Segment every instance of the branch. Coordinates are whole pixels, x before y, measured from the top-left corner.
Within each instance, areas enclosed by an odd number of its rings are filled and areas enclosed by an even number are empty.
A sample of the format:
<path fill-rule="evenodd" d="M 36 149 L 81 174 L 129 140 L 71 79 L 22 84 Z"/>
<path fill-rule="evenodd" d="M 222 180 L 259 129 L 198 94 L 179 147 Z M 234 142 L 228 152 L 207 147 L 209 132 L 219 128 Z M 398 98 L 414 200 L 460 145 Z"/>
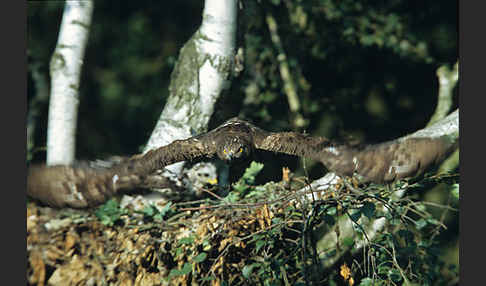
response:
<path fill-rule="evenodd" d="M 224 1 L 206 0 L 203 15 L 203 19 L 200 27 L 181 49 L 178 61 L 172 73 L 169 89 L 170 94 L 159 119 L 145 147 L 144 152 L 169 144 L 175 140 L 186 139 L 195 134 L 206 132 L 209 120 L 213 113 L 215 103 L 223 91 L 230 86 L 230 77 L 233 66 L 236 34 L 237 14 L 237 0 Z M 166 167 L 163 175 L 176 182 L 184 167 L 184 161 Z"/>
<path fill-rule="evenodd" d="M 404 140 L 408 138 L 436 138 L 445 136 L 453 140 L 457 140 L 459 135 L 459 112 L 456 110 L 448 116 L 432 125 L 407 136 L 402 137 L 398 140 Z M 312 189 L 316 191 L 332 190 L 334 186 L 338 183 L 339 176 L 333 173 L 329 173 L 323 177 L 313 182 L 310 187 L 304 188 L 298 191 L 305 193 Z M 316 245 L 317 253 L 323 253 L 327 250 L 335 247 L 337 243 L 337 237 L 334 231 L 329 231 L 319 239 Z M 341 238 L 350 237 L 355 237 L 355 231 L 353 227 L 353 223 L 347 216 L 341 216 L 337 222 Z M 370 221 L 364 228 L 366 234 L 369 240 L 373 240 L 376 235 L 386 224 L 386 219 L 382 218 Z M 321 261 L 325 268 L 332 267 L 337 260 L 346 252 L 346 249 L 341 249 L 344 251 L 337 252 L 335 256 L 331 257 L 322 258 Z M 353 253 L 357 253 L 361 248 L 368 244 L 366 240 L 360 240 L 353 249 Z M 391 199 L 394 200 L 401 198 L 405 192 L 405 188 L 395 191 Z M 312 194 L 306 194 L 307 201 L 313 200 Z M 385 213 L 389 210 L 384 207 L 380 210 Z M 339 245 L 343 248 L 341 241 Z"/>
<path fill-rule="evenodd" d="M 457 142 L 459 137 L 459 110 L 457 109 L 446 117 L 432 124 L 427 127 L 416 132 L 398 139 L 398 141 L 404 141 L 411 138 L 427 138 L 431 139 L 438 138 L 446 138 L 452 142 Z M 322 253 L 329 249 L 334 248 L 337 244 L 337 236 L 333 231 L 329 231 L 319 239 L 316 245 L 317 253 Z M 374 238 L 379 231 L 386 225 L 386 221 L 383 217 L 379 219 L 372 220 L 363 228 L 370 242 Z M 335 185 L 340 177 L 333 173 L 328 173 L 327 175 L 317 180 L 312 183 L 314 190 L 327 190 L 331 185 Z M 352 222 L 348 217 L 344 216 L 338 219 L 338 225 L 341 238 L 348 237 L 354 237 L 355 233 Z M 325 268 L 333 267 L 334 263 L 347 251 L 337 252 L 335 256 L 331 257 L 322 258 L 321 261 Z M 362 240 L 358 241 L 352 252 L 356 253 L 369 242 Z M 405 189 L 400 189 L 395 191 L 391 199 L 394 200 L 401 198 L 405 193 Z M 301 192 L 308 192 L 311 188 L 302 188 Z M 380 210 L 385 213 L 389 210 L 384 207 Z M 312 195 L 306 195 L 308 200 L 312 199 Z M 319 181 L 322 184 L 314 184 Z M 322 182 L 326 183 L 323 187 Z M 342 246 L 342 242 L 338 244 Z"/>
<path fill-rule="evenodd" d="M 307 124 L 305 120 L 300 112 L 300 104 L 295 85 L 289 67 L 286 54 L 281 42 L 280 37 L 278 33 L 277 27 L 277 23 L 275 19 L 272 15 L 268 14 L 266 17 L 266 21 L 271 35 L 271 39 L 273 43 L 277 50 L 278 54 L 277 58 L 279 62 L 279 68 L 281 77 L 284 84 L 284 90 L 286 94 L 289 105 L 290 111 L 295 117 L 293 121 L 294 126 L 301 128 Z"/>
<path fill-rule="evenodd" d="M 438 77 L 439 81 L 439 89 L 437 106 L 435 112 L 431 118 L 427 126 L 431 125 L 446 116 L 450 110 L 452 105 L 453 94 L 453 90 L 458 80 L 458 68 L 459 62 L 456 62 L 453 68 L 453 70 L 449 70 L 447 66 L 444 65 L 438 68 L 436 73 Z"/>
<path fill-rule="evenodd" d="M 47 149 L 47 165 L 56 165 L 58 164 L 68 165 L 73 163 L 75 156 L 75 138 L 79 98 L 79 83 L 84 54 L 90 28 L 93 8 L 93 2 L 90 0 L 86 1 L 66 1 L 57 44 L 50 63 L 51 81 L 51 93 L 48 118 Z"/>

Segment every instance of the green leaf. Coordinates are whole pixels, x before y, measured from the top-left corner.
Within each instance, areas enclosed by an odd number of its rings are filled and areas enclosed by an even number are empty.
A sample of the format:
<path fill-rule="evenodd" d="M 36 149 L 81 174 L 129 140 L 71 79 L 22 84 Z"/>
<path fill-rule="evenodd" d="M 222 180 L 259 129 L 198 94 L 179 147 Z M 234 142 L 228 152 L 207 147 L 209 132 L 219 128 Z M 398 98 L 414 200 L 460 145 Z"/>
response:
<path fill-rule="evenodd" d="M 233 192 L 235 191 L 231 192 L 223 199 L 225 202 L 232 203 L 237 202 L 239 200 L 240 196 L 238 192 Z"/>
<path fill-rule="evenodd" d="M 192 271 L 192 266 L 190 263 L 186 262 L 183 266 L 183 268 L 179 270 L 180 269 L 172 269 L 169 274 L 169 278 L 173 277 L 174 276 L 180 276 L 188 274 Z"/>
<path fill-rule="evenodd" d="M 423 228 L 427 225 L 427 221 L 426 220 L 422 218 L 423 219 L 420 219 L 416 221 L 415 220 L 415 224 L 417 228 L 418 230 L 419 228 L 419 230 Z"/>
<path fill-rule="evenodd" d="M 175 257 L 178 257 L 183 254 L 184 251 L 183 251 L 182 247 L 178 247 L 177 249 L 176 247 Z"/>
<path fill-rule="evenodd" d="M 245 171 L 242 178 L 245 179 L 246 183 L 249 184 L 253 184 L 256 176 L 257 176 L 259 172 L 263 169 L 264 165 L 264 164 L 253 161 L 252 161 L 250 165 Z"/>
<path fill-rule="evenodd" d="M 257 240 L 255 246 L 256 244 L 256 249 L 257 253 L 259 251 L 261 247 L 262 247 L 267 243 L 263 240 Z"/>
<path fill-rule="evenodd" d="M 364 215 L 370 219 L 372 218 L 375 212 L 376 208 L 374 203 L 369 202 L 365 202 L 363 206 L 360 209 L 363 214 Z"/>
<path fill-rule="evenodd" d="M 237 191 L 238 193 L 242 193 L 246 191 L 249 187 L 249 186 L 242 182 L 238 182 L 233 185 L 233 189 Z"/>
<path fill-rule="evenodd" d="M 372 286 L 373 284 L 373 279 L 372 279 L 368 277 L 364 278 L 363 278 L 360 283 L 359 286 Z"/>
<path fill-rule="evenodd" d="M 459 184 L 456 183 L 451 186 L 451 194 L 452 194 L 454 198 L 459 199 Z"/>
<path fill-rule="evenodd" d="M 332 216 L 336 215 L 337 212 L 337 208 L 335 207 L 331 207 L 327 210 L 327 214 Z"/>
<path fill-rule="evenodd" d="M 154 220 L 159 221 L 163 221 L 163 216 L 159 213 L 153 216 L 153 218 Z"/>
<path fill-rule="evenodd" d="M 402 279 L 402 277 L 399 271 L 400 270 L 394 269 L 390 269 L 388 272 L 388 276 L 392 281 L 396 282 L 396 283 L 401 281 Z"/>
<path fill-rule="evenodd" d="M 254 268 L 260 266 L 260 263 L 254 263 L 250 265 L 245 265 L 242 270 L 242 274 L 244 278 L 249 279 L 250 279 L 251 273 L 252 273 Z"/>
<path fill-rule="evenodd" d="M 226 197 L 225 200 L 229 202 L 233 202 L 237 201 L 240 197 L 247 195 L 246 193 L 250 188 L 250 186 L 254 184 L 255 178 L 258 174 L 263 168 L 264 164 L 252 161 L 249 167 L 245 171 L 243 175 L 237 182 L 232 185 L 234 191 L 228 195 L 232 197 Z"/>
<path fill-rule="evenodd" d="M 124 211 L 119 208 L 119 206 L 118 202 L 114 199 L 109 199 L 106 203 L 99 207 L 95 213 L 95 214 L 101 222 L 101 223 L 105 225 L 112 226 L 120 217 L 124 212 Z"/>
<path fill-rule="evenodd" d="M 183 268 L 181 270 L 181 274 L 184 275 L 189 274 L 192 270 L 192 264 L 191 264 L 187 262 L 183 265 Z"/>
<path fill-rule="evenodd" d="M 204 261 L 207 257 L 207 253 L 203 252 L 202 252 L 192 259 L 195 263 L 199 263 Z"/>
<path fill-rule="evenodd" d="M 377 273 L 380 274 L 388 274 L 390 270 L 390 267 L 385 265 L 381 265 L 383 266 L 379 266 L 378 269 Z"/>
<path fill-rule="evenodd" d="M 180 270 L 176 269 L 172 269 L 169 274 L 169 278 L 172 278 L 174 276 L 180 276 L 182 275 Z"/>
<path fill-rule="evenodd" d="M 389 221 L 390 224 L 395 226 L 403 224 L 402 223 L 402 221 L 398 218 L 391 218 Z"/>
<path fill-rule="evenodd" d="M 323 216 L 323 220 L 326 221 L 324 222 L 330 226 L 333 226 L 335 224 L 335 220 L 333 216 L 326 214 Z"/>
<path fill-rule="evenodd" d="M 436 225 L 440 224 L 440 223 L 437 219 L 433 218 L 427 218 L 426 220 L 429 224 Z"/>
<path fill-rule="evenodd" d="M 160 211 L 160 215 L 163 217 L 164 216 L 171 210 L 172 202 L 168 202 Z"/>
<path fill-rule="evenodd" d="M 194 237 L 190 236 L 188 237 L 181 238 L 178 242 L 180 244 L 178 245 L 187 244 L 189 245 L 194 243 Z"/>
<path fill-rule="evenodd" d="M 216 279 L 216 277 L 211 275 L 211 276 L 201 278 L 200 280 L 203 281 L 211 281 Z"/>
<path fill-rule="evenodd" d="M 156 213 L 156 208 L 154 206 L 150 205 L 146 206 L 145 206 L 142 212 L 144 213 L 144 215 L 151 217 Z"/>
<path fill-rule="evenodd" d="M 350 218 L 355 222 L 357 222 L 361 216 L 361 214 L 362 214 L 360 210 L 358 210 L 350 214 Z"/>
<path fill-rule="evenodd" d="M 274 224 L 278 224 L 282 222 L 283 220 L 282 218 L 276 217 L 271 219 L 273 225 Z"/>
<path fill-rule="evenodd" d="M 354 243 L 354 238 L 352 237 L 347 237 L 343 238 L 341 242 L 342 242 L 342 244 L 346 247 L 351 247 Z"/>

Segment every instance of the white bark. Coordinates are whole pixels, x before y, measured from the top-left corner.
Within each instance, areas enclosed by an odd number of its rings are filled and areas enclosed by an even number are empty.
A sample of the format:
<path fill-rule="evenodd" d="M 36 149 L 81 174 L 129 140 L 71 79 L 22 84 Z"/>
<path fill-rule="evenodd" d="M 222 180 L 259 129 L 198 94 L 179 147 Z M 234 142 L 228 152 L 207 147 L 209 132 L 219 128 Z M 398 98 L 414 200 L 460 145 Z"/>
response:
<path fill-rule="evenodd" d="M 93 7 L 93 2 L 89 0 L 81 1 L 66 1 L 57 44 L 50 63 L 51 81 L 51 93 L 49 107 L 47 141 L 47 165 L 56 165 L 60 164 L 67 165 L 73 163 L 75 156 L 75 139 L 79 98 L 79 83 L 85 48 L 88 38 L 92 15 Z"/>
<path fill-rule="evenodd" d="M 459 78 L 458 70 L 459 62 L 456 62 L 452 70 L 448 69 L 447 65 L 444 65 L 438 68 L 436 72 L 439 82 L 439 88 L 437 106 L 435 111 L 428 124 L 429 125 L 433 124 L 438 120 L 445 117 L 450 110 L 453 102 L 453 90 Z"/>
<path fill-rule="evenodd" d="M 168 100 L 143 152 L 166 145 L 177 139 L 185 139 L 199 133 L 206 131 L 209 120 L 214 110 L 214 105 L 223 90 L 227 89 L 230 84 L 230 76 L 233 69 L 234 61 L 237 18 L 237 0 L 206 0 L 203 13 L 203 18 L 201 26 L 183 47 L 180 52 L 179 58 L 173 72 L 169 89 L 170 93 Z M 175 181 L 181 173 L 185 162 L 181 162 L 166 167 L 163 175 Z"/>

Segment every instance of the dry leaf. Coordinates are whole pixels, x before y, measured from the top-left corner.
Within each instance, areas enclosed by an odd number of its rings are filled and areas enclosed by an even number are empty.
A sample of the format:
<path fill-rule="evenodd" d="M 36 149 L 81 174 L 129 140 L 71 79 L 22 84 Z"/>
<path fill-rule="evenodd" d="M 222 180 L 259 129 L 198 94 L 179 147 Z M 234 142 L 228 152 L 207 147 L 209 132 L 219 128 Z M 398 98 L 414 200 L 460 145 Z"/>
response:
<path fill-rule="evenodd" d="M 290 172 L 290 169 L 287 167 L 283 167 L 282 170 L 282 180 L 285 182 L 289 182 L 290 180 L 289 176 Z"/>
<path fill-rule="evenodd" d="M 350 269 L 345 262 L 342 266 L 341 264 L 340 271 L 340 275 L 345 279 L 343 280 L 348 280 L 351 275 L 351 273 Z"/>
<path fill-rule="evenodd" d="M 66 237 L 64 243 L 64 250 L 67 251 L 71 249 L 75 245 L 77 240 L 77 236 L 70 232 L 69 231 L 66 235 Z"/>
<path fill-rule="evenodd" d="M 40 253 L 36 251 L 32 251 L 30 255 L 29 259 L 32 269 L 33 269 L 33 273 L 29 279 L 31 284 L 37 283 L 38 286 L 43 285 L 44 285 L 45 281 L 45 274 L 46 276 L 45 266 L 44 262 Z"/>

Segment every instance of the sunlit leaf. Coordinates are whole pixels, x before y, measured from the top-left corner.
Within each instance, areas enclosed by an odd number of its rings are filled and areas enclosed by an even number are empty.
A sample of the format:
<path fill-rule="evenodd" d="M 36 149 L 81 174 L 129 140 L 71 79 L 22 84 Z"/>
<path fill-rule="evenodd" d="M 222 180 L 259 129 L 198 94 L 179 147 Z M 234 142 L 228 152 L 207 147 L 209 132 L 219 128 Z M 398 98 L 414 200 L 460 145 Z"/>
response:
<path fill-rule="evenodd" d="M 203 261 L 207 258 L 207 253 L 203 252 L 199 254 L 195 257 L 193 259 L 194 262 L 199 263 Z"/>

